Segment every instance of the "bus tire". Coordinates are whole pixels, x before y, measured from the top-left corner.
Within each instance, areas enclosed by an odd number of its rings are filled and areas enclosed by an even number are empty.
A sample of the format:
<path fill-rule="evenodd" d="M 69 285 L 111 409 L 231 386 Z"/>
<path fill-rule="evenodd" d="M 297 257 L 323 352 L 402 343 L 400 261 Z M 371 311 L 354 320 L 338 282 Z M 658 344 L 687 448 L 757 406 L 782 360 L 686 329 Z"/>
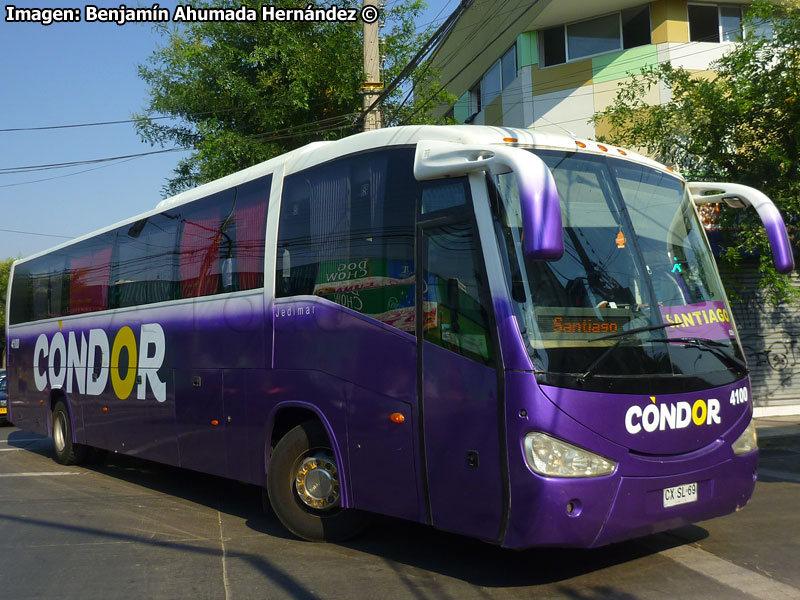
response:
<path fill-rule="evenodd" d="M 282 524 L 296 536 L 309 541 L 341 541 L 358 535 L 366 525 L 366 515 L 358 510 L 341 508 L 339 491 L 338 466 L 324 427 L 317 421 L 309 421 L 290 430 L 276 445 L 268 468 L 267 489 L 270 505 Z"/>
<path fill-rule="evenodd" d="M 84 462 L 88 454 L 88 447 L 72 442 L 72 426 L 68 410 L 66 405 L 63 401 L 58 401 L 53 409 L 52 418 L 52 427 L 54 443 L 55 456 L 55 460 L 61 464 L 66 465 L 74 465 Z"/>

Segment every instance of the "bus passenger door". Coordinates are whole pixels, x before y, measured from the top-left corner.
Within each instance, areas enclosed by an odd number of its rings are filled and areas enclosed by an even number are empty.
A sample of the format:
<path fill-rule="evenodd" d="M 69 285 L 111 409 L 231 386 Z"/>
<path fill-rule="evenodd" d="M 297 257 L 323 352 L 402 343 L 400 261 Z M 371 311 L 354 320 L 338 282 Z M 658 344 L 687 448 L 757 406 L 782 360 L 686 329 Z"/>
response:
<path fill-rule="evenodd" d="M 436 528 L 472 535 L 488 540 L 498 540 L 503 519 L 503 470 L 499 423 L 501 394 L 496 366 L 500 361 L 492 332 L 492 311 L 477 229 L 471 214 L 464 208 L 440 212 L 444 216 L 430 219 L 424 213 L 418 229 L 418 249 L 423 279 L 417 294 L 418 314 L 422 315 L 417 326 L 419 349 L 421 404 L 428 499 L 432 523 Z"/>

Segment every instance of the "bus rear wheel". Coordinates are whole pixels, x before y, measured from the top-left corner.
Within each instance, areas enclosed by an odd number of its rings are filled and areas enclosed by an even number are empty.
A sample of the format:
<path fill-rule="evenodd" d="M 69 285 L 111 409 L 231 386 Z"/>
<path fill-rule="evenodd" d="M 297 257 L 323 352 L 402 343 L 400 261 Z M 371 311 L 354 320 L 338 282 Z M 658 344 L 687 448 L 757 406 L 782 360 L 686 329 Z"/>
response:
<path fill-rule="evenodd" d="M 84 445 L 73 443 L 72 427 L 70 417 L 65 403 L 59 400 L 53 409 L 52 418 L 52 429 L 54 442 L 55 458 L 60 464 L 69 465 L 79 464 L 85 461 L 88 454 L 88 448 Z"/>
<path fill-rule="evenodd" d="M 358 535 L 366 526 L 366 516 L 357 510 L 341 508 L 339 469 L 324 427 L 319 422 L 311 421 L 302 424 L 289 431 L 279 442 L 274 449 L 268 470 L 267 492 L 272 509 L 286 528 L 298 537 L 310 541 L 341 541 Z"/>

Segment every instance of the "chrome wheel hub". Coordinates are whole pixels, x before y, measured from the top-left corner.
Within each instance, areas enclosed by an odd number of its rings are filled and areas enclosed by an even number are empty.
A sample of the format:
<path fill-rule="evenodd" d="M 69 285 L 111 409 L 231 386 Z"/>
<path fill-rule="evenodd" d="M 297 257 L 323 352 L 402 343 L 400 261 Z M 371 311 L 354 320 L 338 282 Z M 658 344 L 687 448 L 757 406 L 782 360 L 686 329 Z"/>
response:
<path fill-rule="evenodd" d="M 53 434 L 55 447 L 59 452 L 63 451 L 66 445 L 65 438 L 66 440 L 66 425 L 63 414 L 59 413 L 56 419 Z"/>
<path fill-rule="evenodd" d="M 298 469 L 295 479 L 295 488 L 299 497 L 303 503 L 312 508 L 327 510 L 338 506 L 340 497 L 339 488 L 338 471 L 332 457 L 324 454 L 317 454 L 303 459 Z"/>

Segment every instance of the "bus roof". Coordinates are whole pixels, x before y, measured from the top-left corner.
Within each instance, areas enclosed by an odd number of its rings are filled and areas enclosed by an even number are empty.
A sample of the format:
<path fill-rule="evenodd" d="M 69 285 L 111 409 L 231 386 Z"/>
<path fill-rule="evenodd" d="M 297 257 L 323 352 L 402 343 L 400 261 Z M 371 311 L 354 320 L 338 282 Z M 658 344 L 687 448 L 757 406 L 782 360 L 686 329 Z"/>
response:
<path fill-rule="evenodd" d="M 499 144 L 522 147 L 586 152 L 596 154 L 606 154 L 640 163 L 662 171 L 676 173 L 664 165 L 637 153 L 597 142 L 527 129 L 472 125 L 435 126 L 431 125 L 417 125 L 387 128 L 356 134 L 339 140 L 314 142 L 256 165 L 186 191 L 161 201 L 152 210 L 136 215 L 25 258 L 21 262 L 34 258 L 161 212 L 283 169 L 283 174 L 287 175 L 347 155 L 385 146 L 411 146 L 422 140 L 445 141 L 464 144 L 489 146 Z"/>

